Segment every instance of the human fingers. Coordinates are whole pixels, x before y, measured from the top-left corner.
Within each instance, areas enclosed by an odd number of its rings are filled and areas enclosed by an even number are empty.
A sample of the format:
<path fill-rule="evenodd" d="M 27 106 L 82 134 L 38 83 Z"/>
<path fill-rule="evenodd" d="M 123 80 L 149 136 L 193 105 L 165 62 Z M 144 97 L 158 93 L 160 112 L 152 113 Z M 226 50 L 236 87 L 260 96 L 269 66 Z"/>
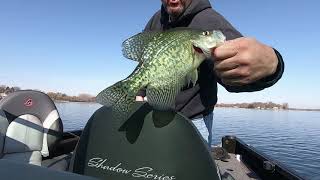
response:
<path fill-rule="evenodd" d="M 212 56 L 215 60 L 219 61 L 220 60 L 224 60 L 231 57 L 235 56 L 237 54 L 237 50 L 235 41 L 233 40 L 229 40 L 231 41 L 226 41 L 225 43 L 220 46 L 216 47 L 217 48 L 212 49 Z"/>
<path fill-rule="evenodd" d="M 215 67 L 214 65 L 215 71 L 221 72 L 219 71 L 225 71 L 234 69 L 240 66 L 239 65 L 239 64 L 234 57 L 229 58 L 224 60 L 219 61 L 215 61 Z"/>
<path fill-rule="evenodd" d="M 247 80 L 249 80 L 250 74 L 250 73 L 247 67 L 243 66 L 237 66 L 239 67 L 230 70 L 222 71 L 219 72 L 219 77 L 223 80 L 236 80 L 234 79 L 242 80 L 243 82 Z"/>

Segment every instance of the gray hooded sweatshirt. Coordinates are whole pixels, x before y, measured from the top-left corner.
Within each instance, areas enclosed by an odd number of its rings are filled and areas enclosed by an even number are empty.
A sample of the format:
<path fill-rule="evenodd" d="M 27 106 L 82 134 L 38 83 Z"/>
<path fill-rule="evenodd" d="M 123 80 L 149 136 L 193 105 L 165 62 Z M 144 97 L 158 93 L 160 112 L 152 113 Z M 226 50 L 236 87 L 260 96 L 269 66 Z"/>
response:
<path fill-rule="evenodd" d="M 247 92 L 258 91 L 271 86 L 277 82 L 282 76 L 284 68 L 284 64 L 281 56 L 279 52 L 275 50 L 279 61 L 276 73 L 270 76 L 248 85 L 240 86 L 230 86 L 223 84 L 219 78 L 215 74 L 213 69 L 214 67 L 214 60 L 210 59 L 205 60 L 199 67 L 199 77 L 195 86 L 186 87 L 180 92 L 176 98 L 175 109 L 187 117 L 192 118 L 207 114 L 213 110 L 215 105 L 217 102 L 217 82 L 221 84 L 228 92 Z M 160 10 L 154 14 L 145 27 L 145 31 L 163 31 L 177 27 L 186 27 L 204 30 L 219 30 L 223 32 L 228 40 L 234 39 L 242 36 L 224 17 L 214 10 L 212 8 L 208 0 L 192 0 L 191 4 L 187 8 L 181 16 L 176 20 L 171 22 L 168 14 L 162 5 L 161 10 Z M 143 91 L 138 94 L 143 95 Z"/>

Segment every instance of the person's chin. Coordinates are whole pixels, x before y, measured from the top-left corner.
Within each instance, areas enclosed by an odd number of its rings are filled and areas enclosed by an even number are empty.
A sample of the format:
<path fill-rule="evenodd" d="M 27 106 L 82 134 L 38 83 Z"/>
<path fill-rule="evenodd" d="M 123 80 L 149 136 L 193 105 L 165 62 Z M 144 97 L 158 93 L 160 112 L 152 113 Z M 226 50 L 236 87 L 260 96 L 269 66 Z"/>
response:
<path fill-rule="evenodd" d="M 167 9 L 169 13 L 170 14 L 174 15 L 178 15 L 181 14 L 182 10 L 183 12 L 183 8 L 181 7 L 168 7 L 168 9 Z"/>

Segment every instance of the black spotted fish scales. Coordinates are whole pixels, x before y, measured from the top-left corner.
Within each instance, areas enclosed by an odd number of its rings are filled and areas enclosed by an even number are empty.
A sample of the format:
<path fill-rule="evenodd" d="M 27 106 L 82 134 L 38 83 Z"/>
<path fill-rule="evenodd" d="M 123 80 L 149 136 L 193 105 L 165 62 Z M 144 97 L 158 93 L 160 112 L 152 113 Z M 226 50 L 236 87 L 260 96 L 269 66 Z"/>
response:
<path fill-rule="evenodd" d="M 165 109 L 170 108 L 168 104 L 173 102 L 174 97 L 182 87 L 185 83 L 184 79 L 187 73 L 191 71 L 193 67 L 193 51 L 192 44 L 189 40 L 190 38 L 188 33 L 172 33 L 168 35 L 162 35 L 158 36 L 150 43 L 148 47 L 144 52 L 142 59 L 143 63 L 142 63 L 140 68 L 134 74 L 131 78 L 134 78 L 132 85 L 132 88 L 141 87 L 141 85 L 147 82 L 146 86 L 147 88 L 147 95 L 149 103 L 153 106 L 155 106 L 159 109 Z"/>
<path fill-rule="evenodd" d="M 212 48 L 225 41 L 225 36 L 219 31 L 206 31 L 186 29 L 174 29 L 163 32 L 148 32 L 140 33 L 124 41 L 123 46 L 123 55 L 129 59 L 139 62 L 135 70 L 125 79 L 105 89 L 99 93 L 96 99 L 101 104 L 108 106 L 112 106 L 114 111 L 123 119 L 130 114 L 136 95 L 141 88 L 146 89 L 146 94 L 148 99 L 148 103 L 155 109 L 160 110 L 167 110 L 173 108 L 176 96 L 184 86 L 191 82 L 195 84 L 198 77 L 197 69 L 206 57 L 210 57 Z M 196 47 L 197 51 L 193 48 Z"/>

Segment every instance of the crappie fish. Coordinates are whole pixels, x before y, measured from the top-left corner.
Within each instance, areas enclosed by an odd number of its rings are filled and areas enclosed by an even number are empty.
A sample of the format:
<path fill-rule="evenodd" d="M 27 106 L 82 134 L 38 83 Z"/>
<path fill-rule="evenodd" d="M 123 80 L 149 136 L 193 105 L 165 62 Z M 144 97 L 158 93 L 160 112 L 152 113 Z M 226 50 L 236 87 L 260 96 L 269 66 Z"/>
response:
<path fill-rule="evenodd" d="M 175 103 L 175 98 L 182 88 L 190 83 L 195 84 L 198 78 L 198 74 L 197 69 L 202 62 L 207 58 L 211 57 L 211 49 L 223 43 L 226 38 L 220 31 L 206 31 L 179 28 L 161 32 L 146 32 L 140 33 L 124 41 L 122 45 L 123 54 L 126 58 L 140 62 L 135 70 L 125 79 L 116 83 L 99 93 L 96 98 L 97 103 L 107 106 L 112 106 L 115 111 L 124 115 L 130 113 L 132 105 L 135 101 L 135 98 L 140 89 L 145 88 L 149 104 L 156 110 L 164 111 L 172 109 Z"/>

